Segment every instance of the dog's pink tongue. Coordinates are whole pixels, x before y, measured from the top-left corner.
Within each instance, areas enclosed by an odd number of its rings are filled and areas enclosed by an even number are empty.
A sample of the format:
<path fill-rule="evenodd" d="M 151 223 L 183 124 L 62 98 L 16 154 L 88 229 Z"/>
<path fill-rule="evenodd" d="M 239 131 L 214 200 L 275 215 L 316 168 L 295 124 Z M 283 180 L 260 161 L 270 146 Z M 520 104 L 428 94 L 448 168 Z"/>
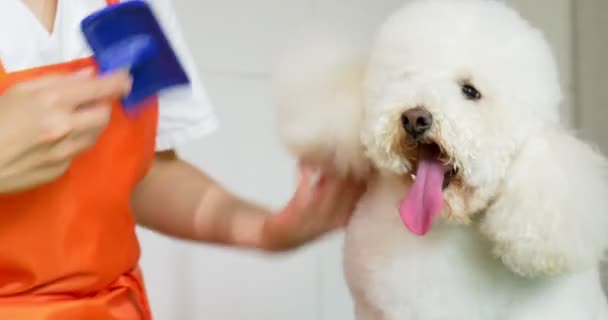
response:
<path fill-rule="evenodd" d="M 443 205 L 443 196 L 442 191 L 444 176 L 447 167 L 439 160 L 439 151 L 437 147 L 433 145 L 421 145 L 418 166 L 414 183 L 406 197 L 402 202 L 399 209 L 401 218 L 408 229 L 415 234 L 420 235 L 424 235 L 430 230 L 433 218 L 439 213 Z"/>

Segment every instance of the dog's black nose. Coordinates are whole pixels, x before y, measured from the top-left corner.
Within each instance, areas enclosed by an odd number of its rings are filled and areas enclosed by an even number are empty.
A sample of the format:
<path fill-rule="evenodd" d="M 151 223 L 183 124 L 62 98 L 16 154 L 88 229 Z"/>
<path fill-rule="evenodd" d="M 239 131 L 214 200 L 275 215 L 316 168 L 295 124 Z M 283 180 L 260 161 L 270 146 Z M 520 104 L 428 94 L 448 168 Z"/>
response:
<path fill-rule="evenodd" d="M 431 128 L 433 120 L 431 115 L 425 108 L 417 107 L 406 111 L 402 114 L 401 119 L 402 125 L 405 130 L 411 137 L 415 139 L 420 137 L 424 135 Z"/>

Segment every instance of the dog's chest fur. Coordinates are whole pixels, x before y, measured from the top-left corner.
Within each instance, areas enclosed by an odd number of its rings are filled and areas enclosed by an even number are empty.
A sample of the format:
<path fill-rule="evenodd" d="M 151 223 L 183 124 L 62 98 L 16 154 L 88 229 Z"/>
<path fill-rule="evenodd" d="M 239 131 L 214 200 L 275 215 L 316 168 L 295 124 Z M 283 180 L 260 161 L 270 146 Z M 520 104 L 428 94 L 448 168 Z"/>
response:
<path fill-rule="evenodd" d="M 399 201 L 405 194 L 405 186 L 389 177 L 383 177 L 374 182 L 361 202 L 347 230 L 345 250 L 345 267 L 346 277 L 357 307 L 357 320 L 535 320 L 539 319 L 566 320 L 599 320 L 598 302 L 595 287 L 600 290 L 596 272 L 549 280 L 524 279 L 511 273 L 502 263 L 492 256 L 490 245 L 476 230 L 474 226 L 460 227 L 437 224 L 426 237 L 418 237 L 408 232 L 401 222 L 396 209 Z"/>

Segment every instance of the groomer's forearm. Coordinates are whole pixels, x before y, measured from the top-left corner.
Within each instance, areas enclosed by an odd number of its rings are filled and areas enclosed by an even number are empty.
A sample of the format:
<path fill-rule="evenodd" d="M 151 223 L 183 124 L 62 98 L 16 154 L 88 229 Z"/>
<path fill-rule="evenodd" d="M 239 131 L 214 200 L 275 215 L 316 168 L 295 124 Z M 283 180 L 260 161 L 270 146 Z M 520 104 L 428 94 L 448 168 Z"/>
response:
<path fill-rule="evenodd" d="M 138 224 L 170 236 L 184 239 L 201 241 L 245 247 L 260 247 L 260 240 L 264 222 L 269 212 L 261 208 L 243 200 L 230 193 L 209 177 L 191 165 L 181 160 L 172 152 L 157 154 L 150 172 L 137 187 L 132 199 L 133 208 Z"/>

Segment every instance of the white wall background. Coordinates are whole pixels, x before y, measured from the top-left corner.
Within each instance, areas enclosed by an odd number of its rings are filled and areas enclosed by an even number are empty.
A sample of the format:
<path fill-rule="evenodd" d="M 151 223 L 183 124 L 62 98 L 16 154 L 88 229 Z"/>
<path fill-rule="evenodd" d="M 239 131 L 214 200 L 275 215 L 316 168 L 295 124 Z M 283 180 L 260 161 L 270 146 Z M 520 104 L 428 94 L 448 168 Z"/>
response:
<path fill-rule="evenodd" d="M 300 23 L 319 15 L 356 20 L 362 30 L 371 30 L 383 17 L 400 4 L 402 0 L 209 0 L 188 1 L 175 1 L 187 39 L 191 46 L 221 122 L 220 130 L 212 136 L 192 143 L 180 151 L 184 157 L 199 166 L 240 195 L 277 207 L 288 200 L 294 187 L 294 162 L 280 146 L 275 133 L 270 81 L 270 71 L 283 46 Z M 143 248 L 143 264 L 156 320 L 235 320 L 240 319 L 342 320 L 353 319 L 349 297 L 342 277 L 340 261 L 341 234 L 297 252 L 279 257 L 265 257 L 252 253 L 177 242 L 140 229 Z M 556 49 L 564 74 L 569 75 L 569 35 L 563 30 L 569 30 L 569 0 L 535 0 L 533 5 L 524 0 L 514 1 L 532 19 L 548 30 Z M 548 7 L 551 11 L 550 15 L 545 14 Z"/>

